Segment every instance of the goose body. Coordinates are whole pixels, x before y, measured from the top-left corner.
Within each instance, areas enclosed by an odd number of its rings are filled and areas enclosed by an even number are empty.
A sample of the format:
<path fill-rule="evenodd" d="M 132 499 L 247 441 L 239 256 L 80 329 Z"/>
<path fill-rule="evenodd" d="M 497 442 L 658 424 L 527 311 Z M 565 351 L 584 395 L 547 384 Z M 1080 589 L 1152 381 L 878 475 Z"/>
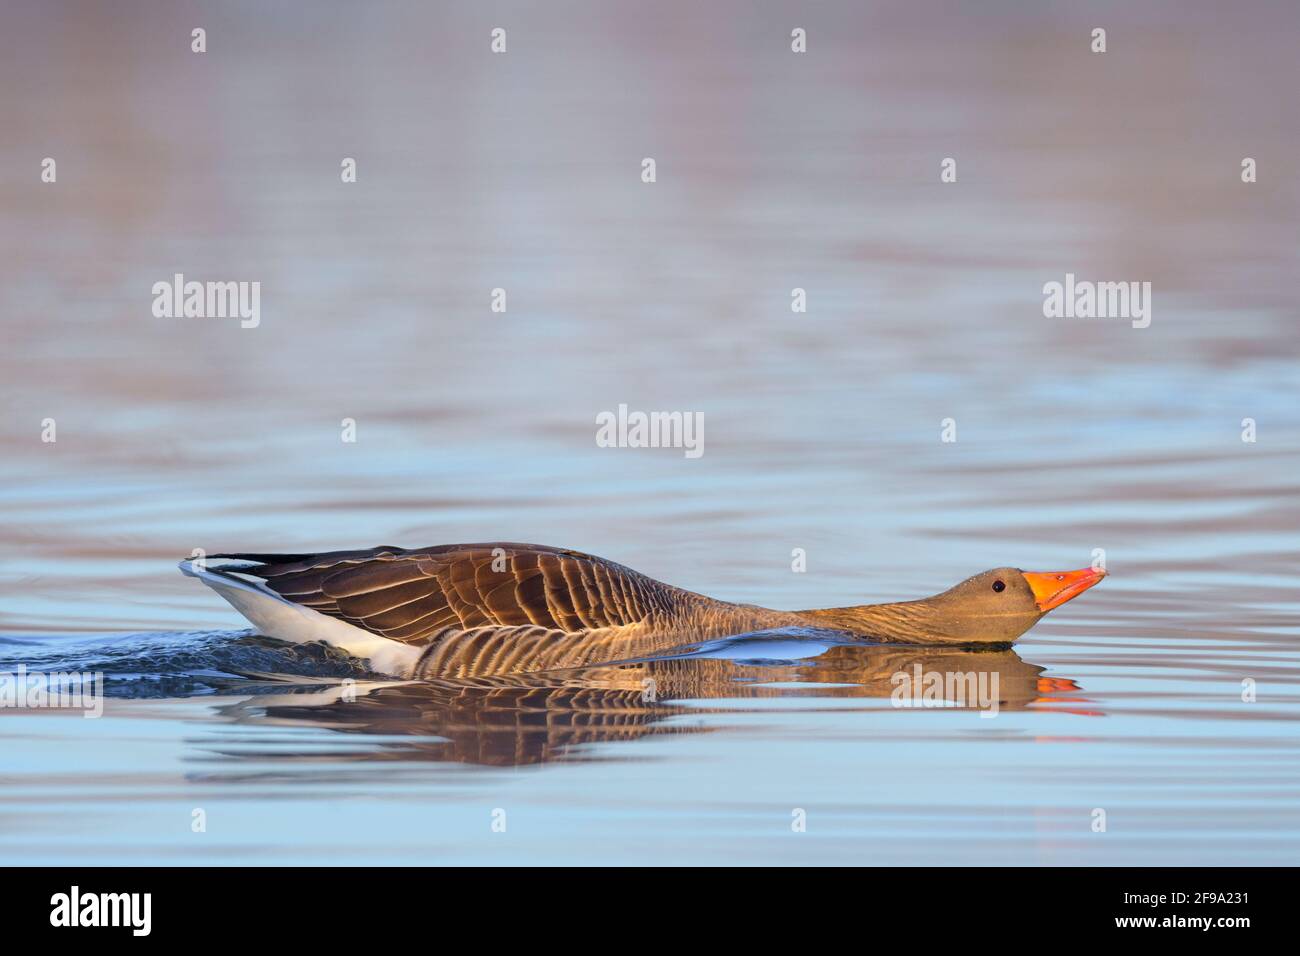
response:
<path fill-rule="evenodd" d="M 502 542 L 441 546 L 409 550 L 391 547 L 309 554 L 226 554 L 180 563 L 181 570 L 213 587 L 263 634 L 292 642 L 324 641 L 366 660 L 375 671 L 403 677 L 460 677 L 527 672 L 648 658 L 693 642 L 775 628 L 814 628 L 879 643 L 928 644 L 1009 644 L 1044 614 L 1092 585 L 1106 573 L 1099 570 L 1037 574 L 1006 567 L 982 573 L 941 594 L 919 601 L 788 612 L 722 601 L 663 583 L 606 559 L 568 549 Z"/>

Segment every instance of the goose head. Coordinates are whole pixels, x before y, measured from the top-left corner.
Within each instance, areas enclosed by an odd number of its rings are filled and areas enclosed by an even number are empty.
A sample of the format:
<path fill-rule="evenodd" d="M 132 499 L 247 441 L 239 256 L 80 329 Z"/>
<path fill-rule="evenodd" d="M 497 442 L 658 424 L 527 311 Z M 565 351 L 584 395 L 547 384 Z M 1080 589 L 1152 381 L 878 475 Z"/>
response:
<path fill-rule="evenodd" d="M 1097 568 L 1052 572 L 1030 572 L 1009 566 L 982 572 L 932 597 L 907 602 L 824 609 L 799 613 L 819 624 L 850 631 L 873 641 L 913 644 L 1008 645 L 1026 632 L 1046 614 L 1089 589 L 1106 576 L 1106 570 Z"/>
<path fill-rule="evenodd" d="M 965 580 L 946 591 L 917 603 L 926 605 L 934 612 L 933 625 L 947 643 L 1010 643 L 1030 629 L 1047 613 L 1073 599 L 1096 584 L 1106 576 L 1106 570 L 1092 567 L 1071 571 L 1031 572 L 1009 567 L 987 570 Z"/>

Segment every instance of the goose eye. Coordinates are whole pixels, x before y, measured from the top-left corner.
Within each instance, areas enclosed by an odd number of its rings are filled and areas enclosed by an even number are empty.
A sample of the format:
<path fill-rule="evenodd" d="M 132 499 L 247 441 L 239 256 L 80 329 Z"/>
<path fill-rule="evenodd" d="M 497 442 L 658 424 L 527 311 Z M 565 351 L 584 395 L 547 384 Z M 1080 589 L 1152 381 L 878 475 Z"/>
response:
<path fill-rule="evenodd" d="M 1005 589 L 1005 585 L 1003 581 L 999 580 L 995 580 L 992 585 L 992 590 L 995 592 L 1001 592 Z"/>

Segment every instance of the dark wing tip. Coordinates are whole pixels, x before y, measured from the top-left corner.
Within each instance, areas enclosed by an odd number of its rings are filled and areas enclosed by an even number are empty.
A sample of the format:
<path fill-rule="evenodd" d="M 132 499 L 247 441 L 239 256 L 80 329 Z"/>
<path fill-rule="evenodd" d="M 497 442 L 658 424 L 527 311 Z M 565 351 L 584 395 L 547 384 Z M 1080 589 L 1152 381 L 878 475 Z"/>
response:
<path fill-rule="evenodd" d="M 264 564 L 278 564 L 304 561 L 316 557 L 316 555 L 307 553 L 301 554 L 277 553 L 219 553 L 206 556 L 211 559 L 219 558 L 249 561 Z"/>

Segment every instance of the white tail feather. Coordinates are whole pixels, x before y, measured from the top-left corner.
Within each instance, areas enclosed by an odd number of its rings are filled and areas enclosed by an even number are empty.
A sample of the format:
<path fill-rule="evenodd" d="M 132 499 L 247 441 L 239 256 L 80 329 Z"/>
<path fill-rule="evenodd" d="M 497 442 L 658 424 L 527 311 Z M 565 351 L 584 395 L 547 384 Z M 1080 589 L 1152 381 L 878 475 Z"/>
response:
<path fill-rule="evenodd" d="M 295 643 L 322 641 L 340 649 L 355 657 L 369 660 L 370 666 L 375 672 L 402 677 L 410 676 L 420 656 L 421 649 L 377 635 L 307 607 L 290 602 L 258 581 L 233 576 L 232 570 L 210 569 L 187 559 L 178 565 L 184 574 L 201 580 L 216 591 L 249 621 L 263 635 Z"/>

